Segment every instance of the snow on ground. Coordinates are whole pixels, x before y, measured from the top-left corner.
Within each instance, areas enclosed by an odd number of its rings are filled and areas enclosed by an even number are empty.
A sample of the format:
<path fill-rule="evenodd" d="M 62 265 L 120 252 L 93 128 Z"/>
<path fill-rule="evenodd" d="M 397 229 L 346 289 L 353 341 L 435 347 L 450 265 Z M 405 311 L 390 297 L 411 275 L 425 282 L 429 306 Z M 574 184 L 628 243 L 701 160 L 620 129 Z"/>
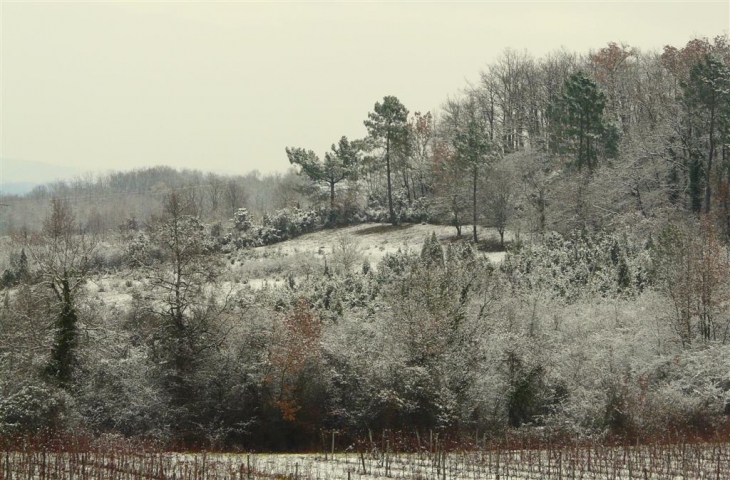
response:
<path fill-rule="evenodd" d="M 451 226 L 420 224 L 406 224 L 395 226 L 387 224 L 370 223 L 354 226 L 325 230 L 304 235 L 280 244 L 255 248 L 254 251 L 263 252 L 274 250 L 284 255 L 301 252 L 306 252 L 331 254 L 342 236 L 350 236 L 370 263 L 375 265 L 388 253 L 395 253 L 398 249 L 419 251 L 426 237 L 435 232 L 440 241 L 445 243 L 455 240 L 456 236 L 455 228 Z M 494 229 L 478 228 L 478 234 L 483 238 L 497 234 Z M 500 261 L 504 257 L 504 252 L 487 253 L 493 261 Z M 471 233 L 471 226 L 465 226 L 462 230 L 462 236 L 468 239 Z"/>
<path fill-rule="evenodd" d="M 385 224 L 370 223 L 359 225 L 318 231 L 276 244 L 235 252 L 224 257 L 226 268 L 218 286 L 226 292 L 241 285 L 246 285 L 254 289 L 282 287 L 290 276 L 298 282 L 306 281 L 308 275 L 323 268 L 325 260 L 335 269 L 343 243 L 347 245 L 354 261 L 352 268 L 360 268 L 365 259 L 375 269 L 385 255 L 395 253 L 399 250 L 419 252 L 426 237 L 434 233 L 443 244 L 456 241 L 456 230 L 450 226 L 419 224 L 407 224 L 396 226 Z M 127 273 L 97 275 L 87 282 L 87 292 L 94 295 L 104 305 L 123 308 L 131 303 L 134 292 L 144 290 L 146 284 L 140 277 Z M 480 227 L 478 232 L 481 239 L 491 238 L 496 241 L 498 236 L 495 230 Z M 505 252 L 480 253 L 494 262 L 499 262 L 504 258 Z M 469 240 L 471 233 L 471 226 L 465 226 L 462 230 L 462 237 Z"/>
<path fill-rule="evenodd" d="M 561 448 L 546 450 L 459 451 L 441 454 L 424 451 L 418 454 L 380 454 L 375 456 L 353 452 L 326 457 L 322 455 L 261 455 L 237 456 L 240 463 L 250 465 L 253 471 L 262 473 L 265 478 L 294 478 L 311 480 L 358 479 L 377 480 L 391 478 L 428 480 L 507 480 L 570 479 L 617 480 L 658 480 L 727 478 L 730 461 L 726 444 L 639 446 L 580 448 Z"/>
<path fill-rule="evenodd" d="M 123 307 L 131 303 L 135 288 L 139 289 L 143 287 L 143 282 L 124 278 L 120 276 L 111 274 L 104 275 L 89 279 L 86 284 L 86 291 L 98 299 L 100 305 L 106 305 L 112 307 Z"/>
<path fill-rule="evenodd" d="M 660 444 L 616 447 L 596 445 L 588 447 L 568 446 L 537 450 L 474 450 L 443 452 L 439 449 L 417 453 L 388 453 L 383 451 L 338 453 L 334 455 L 314 454 L 220 454 L 144 453 L 114 451 L 85 454 L 61 454 L 33 452 L 14 452 L 0 453 L 0 476 L 11 471 L 13 478 L 43 479 L 48 478 L 93 478 L 103 480 L 115 480 L 121 478 L 175 478 L 179 480 L 210 478 L 237 480 L 287 479 L 296 480 L 342 480 L 346 479 L 381 480 L 391 478 L 414 480 L 535 480 L 539 479 L 632 480 L 727 479 L 730 473 L 730 452 L 726 443 Z"/>
<path fill-rule="evenodd" d="M 389 224 L 370 223 L 360 225 L 324 230 L 303 235 L 288 241 L 272 245 L 254 248 L 246 252 L 245 258 L 233 258 L 228 264 L 228 271 L 233 279 L 239 280 L 253 288 L 276 287 L 283 285 L 290 275 L 297 281 L 305 280 L 308 273 L 322 268 L 326 260 L 331 267 L 341 260 L 342 245 L 346 245 L 355 261 L 353 266 L 357 268 L 366 260 L 375 269 L 386 254 L 393 254 L 399 250 L 419 252 L 426 237 L 434 233 L 443 244 L 456 241 L 456 230 L 450 226 L 422 224 L 406 224 L 395 226 Z M 479 227 L 478 232 L 480 239 L 490 238 L 496 242 L 499 238 L 496 230 Z M 505 252 L 481 253 L 494 262 L 499 262 L 504 258 Z M 462 237 L 469 240 L 471 233 L 471 226 L 464 226 L 462 230 Z"/>

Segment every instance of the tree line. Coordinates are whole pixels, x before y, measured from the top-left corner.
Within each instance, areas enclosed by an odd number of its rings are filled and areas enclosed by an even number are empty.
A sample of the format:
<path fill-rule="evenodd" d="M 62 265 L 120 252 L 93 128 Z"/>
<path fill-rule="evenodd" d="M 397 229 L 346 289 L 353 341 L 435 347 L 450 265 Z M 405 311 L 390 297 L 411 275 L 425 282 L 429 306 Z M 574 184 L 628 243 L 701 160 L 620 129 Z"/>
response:
<path fill-rule="evenodd" d="M 507 224 L 515 231 L 544 233 L 553 229 L 565 233 L 575 228 L 600 228 L 630 212 L 649 217 L 674 209 L 714 215 L 727 235 L 730 230 L 730 202 L 728 198 L 728 41 L 724 35 L 713 39 L 695 38 L 682 47 L 667 46 L 660 52 L 644 52 L 626 45 L 613 43 L 584 55 L 559 50 L 539 59 L 510 49 L 480 72 L 479 79 L 442 105 L 438 112 L 412 113 L 394 96 L 384 96 L 363 119 L 368 136 L 358 139 L 340 138 L 323 157 L 304 147 L 287 147 L 285 153 L 300 175 L 230 177 L 162 167 L 83 178 L 42 186 L 23 198 L 5 197 L 0 227 L 5 231 L 39 227 L 51 196 L 71 199 L 82 221 L 98 232 L 108 232 L 132 217 L 143 221 L 153 213 L 150 207 L 172 188 L 189 198 L 206 222 L 229 222 L 238 208 L 246 208 L 257 220 L 278 210 L 295 207 L 330 210 L 331 223 L 347 223 L 362 218 L 378 218 L 393 223 L 421 218 L 434 222 L 452 224 L 460 237 L 463 225 L 472 225 L 471 239 L 477 240 L 475 226 L 480 223 L 503 231 Z"/>
<path fill-rule="evenodd" d="M 481 72 L 479 81 L 467 87 L 461 95 L 447 101 L 437 114 L 410 113 L 394 95 L 377 102 L 365 121 L 368 137 L 351 141 L 343 137 L 321 161 L 313 151 L 300 148 L 285 149 L 290 161 L 308 181 L 328 186 L 330 207 L 335 207 L 337 186 L 345 193 L 360 188 L 366 198 L 386 210 L 389 223 L 398 223 L 399 212 L 421 200 L 439 221 L 452 223 L 460 236 L 462 224 L 473 224 L 472 240 L 477 241 L 476 224 L 484 223 L 502 230 L 508 220 L 514 227 L 543 233 L 552 228 L 565 232 L 579 226 L 558 217 L 568 215 L 585 227 L 601 226 L 607 215 L 588 211 L 584 195 L 600 189 L 608 197 L 624 199 L 611 218 L 633 211 L 648 217 L 666 208 L 679 208 L 689 212 L 710 214 L 714 207 L 721 224 L 727 225 L 728 133 L 730 75 L 728 38 L 720 36 L 713 40 L 698 37 L 680 48 L 666 46 L 661 53 L 645 52 L 616 42 L 582 57 L 562 50 L 539 59 L 510 50 Z M 561 198 L 560 190 L 578 190 L 572 199 Z M 552 206 L 554 219 L 546 218 Z"/>

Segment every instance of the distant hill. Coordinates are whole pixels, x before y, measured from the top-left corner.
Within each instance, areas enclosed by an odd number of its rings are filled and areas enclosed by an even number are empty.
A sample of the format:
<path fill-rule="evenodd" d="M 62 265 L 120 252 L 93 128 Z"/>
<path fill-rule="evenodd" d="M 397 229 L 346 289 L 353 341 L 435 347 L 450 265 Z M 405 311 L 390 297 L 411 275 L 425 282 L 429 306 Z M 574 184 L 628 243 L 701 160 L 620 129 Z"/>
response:
<path fill-rule="evenodd" d="M 15 182 L 11 183 L 7 182 L 2 182 L 0 185 L 0 196 L 5 195 L 24 195 L 32 190 L 40 184 L 31 182 Z"/>
<path fill-rule="evenodd" d="M 81 169 L 71 167 L 55 165 L 43 162 L 6 158 L 0 159 L 0 194 L 12 194 L 21 195 L 29 192 L 36 186 L 60 180 L 72 178 L 83 173 Z"/>

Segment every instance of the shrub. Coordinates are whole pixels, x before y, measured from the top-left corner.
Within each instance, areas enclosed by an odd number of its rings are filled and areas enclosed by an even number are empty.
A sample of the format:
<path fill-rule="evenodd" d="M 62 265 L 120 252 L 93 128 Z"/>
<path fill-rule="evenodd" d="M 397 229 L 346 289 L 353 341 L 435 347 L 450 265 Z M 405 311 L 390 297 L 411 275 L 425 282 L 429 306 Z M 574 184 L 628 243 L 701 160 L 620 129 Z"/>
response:
<path fill-rule="evenodd" d="M 271 214 L 264 215 L 261 226 L 256 233 L 261 244 L 267 245 L 290 239 L 305 233 L 309 233 L 317 230 L 322 227 L 324 223 L 322 219 L 321 213 L 314 210 L 302 210 L 298 208 L 284 209 L 278 210 Z"/>
<path fill-rule="evenodd" d="M 30 432 L 52 427 L 58 427 L 62 421 L 66 402 L 66 395 L 63 391 L 42 383 L 22 382 L 21 384 L 0 386 L 0 391 L 4 392 L 0 397 L 0 434 L 7 434 L 13 432 Z"/>
<path fill-rule="evenodd" d="M 239 208 L 234 214 L 234 225 L 237 231 L 246 232 L 251 229 L 252 225 L 251 218 L 249 213 L 247 209 L 243 208 Z"/>
<path fill-rule="evenodd" d="M 583 232 L 576 232 L 566 240 L 557 233 L 547 235 L 544 240 L 508 253 L 501 266 L 501 270 L 508 275 L 514 286 L 526 289 L 544 289 L 573 302 L 583 295 L 598 295 L 603 297 L 634 296 L 641 292 L 648 286 L 651 263 L 649 253 L 645 248 L 630 241 L 626 236 L 611 233 L 590 235 Z"/>

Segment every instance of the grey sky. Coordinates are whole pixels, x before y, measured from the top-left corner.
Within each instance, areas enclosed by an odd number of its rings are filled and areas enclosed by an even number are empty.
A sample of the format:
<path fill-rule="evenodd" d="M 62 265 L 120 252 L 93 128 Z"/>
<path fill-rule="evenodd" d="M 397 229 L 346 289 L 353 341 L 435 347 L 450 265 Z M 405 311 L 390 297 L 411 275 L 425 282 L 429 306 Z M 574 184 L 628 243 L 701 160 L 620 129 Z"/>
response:
<path fill-rule="evenodd" d="M 370 3 L 118 2 L 34 2 L 0 2 L 2 26 L 2 158 L 45 162 L 78 170 L 124 169 L 158 164 L 235 173 L 285 171 L 289 166 L 284 149 L 287 145 L 311 148 L 321 155 L 342 135 L 354 138 L 365 136 L 363 122 L 374 103 L 386 95 L 397 95 L 410 110 L 431 111 L 478 76 L 479 70 L 508 47 L 538 56 L 562 47 L 582 53 L 615 40 L 648 50 L 671 44 L 681 46 L 694 36 L 726 33 L 730 24 L 730 2 L 652 2 Z"/>

